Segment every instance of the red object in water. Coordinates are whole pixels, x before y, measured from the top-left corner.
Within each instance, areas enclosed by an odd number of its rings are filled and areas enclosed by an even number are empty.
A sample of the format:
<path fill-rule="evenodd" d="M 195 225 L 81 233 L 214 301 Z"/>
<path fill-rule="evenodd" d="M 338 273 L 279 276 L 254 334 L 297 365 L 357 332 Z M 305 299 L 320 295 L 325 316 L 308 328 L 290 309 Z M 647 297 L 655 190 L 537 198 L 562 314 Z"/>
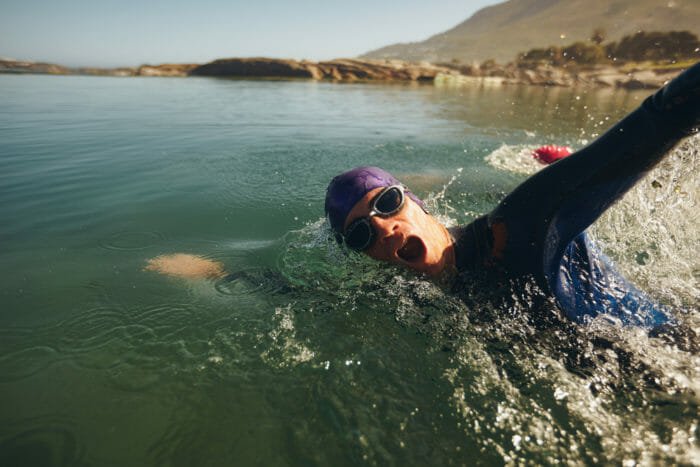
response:
<path fill-rule="evenodd" d="M 567 146 L 546 145 L 536 149 L 532 152 L 532 156 L 540 162 L 544 164 L 550 164 L 568 156 L 574 151 L 571 148 Z"/>

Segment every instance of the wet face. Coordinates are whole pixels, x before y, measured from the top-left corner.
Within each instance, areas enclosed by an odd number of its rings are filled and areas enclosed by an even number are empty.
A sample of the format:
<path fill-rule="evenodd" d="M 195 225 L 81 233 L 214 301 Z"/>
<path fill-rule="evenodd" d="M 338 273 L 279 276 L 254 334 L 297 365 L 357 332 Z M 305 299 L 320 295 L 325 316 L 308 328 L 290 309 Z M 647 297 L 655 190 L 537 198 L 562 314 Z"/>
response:
<path fill-rule="evenodd" d="M 403 206 L 398 212 L 388 217 L 374 216 L 369 218 L 376 234 L 373 244 L 364 252 L 374 259 L 401 265 L 433 277 L 438 276 L 449 267 L 454 265 L 454 251 L 452 239 L 443 225 L 430 215 L 424 212 L 422 208 L 407 196 Z M 374 198 L 384 189 L 380 187 L 370 191 L 358 201 L 348 215 L 343 228 L 347 228 L 353 221 L 359 218 L 368 216 L 371 209 L 371 204 Z"/>

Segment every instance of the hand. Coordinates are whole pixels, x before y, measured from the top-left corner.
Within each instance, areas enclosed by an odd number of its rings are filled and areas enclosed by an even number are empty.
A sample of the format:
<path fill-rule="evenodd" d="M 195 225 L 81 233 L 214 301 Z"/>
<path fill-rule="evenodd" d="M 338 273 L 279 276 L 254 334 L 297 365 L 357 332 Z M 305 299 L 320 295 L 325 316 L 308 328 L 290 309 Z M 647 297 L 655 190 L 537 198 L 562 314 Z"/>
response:
<path fill-rule="evenodd" d="M 170 276 L 191 279 L 217 279 L 225 276 L 226 274 L 222 263 L 198 256 L 184 253 L 176 253 L 178 254 L 163 255 L 147 260 L 147 264 L 144 270 L 153 271 Z"/>

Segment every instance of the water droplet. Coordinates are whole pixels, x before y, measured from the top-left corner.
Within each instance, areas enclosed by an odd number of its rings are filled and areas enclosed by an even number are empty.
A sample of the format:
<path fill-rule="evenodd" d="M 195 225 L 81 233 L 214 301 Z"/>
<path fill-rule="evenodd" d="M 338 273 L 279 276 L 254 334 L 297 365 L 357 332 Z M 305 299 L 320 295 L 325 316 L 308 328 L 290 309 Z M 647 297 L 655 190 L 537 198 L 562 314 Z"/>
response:
<path fill-rule="evenodd" d="M 520 443 L 522 439 L 521 436 L 516 434 L 517 435 L 513 435 L 512 440 L 512 442 L 516 450 L 519 450 L 520 448 Z"/>

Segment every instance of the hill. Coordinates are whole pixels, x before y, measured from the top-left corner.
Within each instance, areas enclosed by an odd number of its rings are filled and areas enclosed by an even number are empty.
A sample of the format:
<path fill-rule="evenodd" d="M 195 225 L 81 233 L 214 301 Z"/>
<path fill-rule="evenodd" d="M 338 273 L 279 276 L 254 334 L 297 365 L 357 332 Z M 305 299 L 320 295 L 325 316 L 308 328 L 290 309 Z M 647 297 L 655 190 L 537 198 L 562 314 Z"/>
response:
<path fill-rule="evenodd" d="M 534 48 L 567 44 L 580 40 L 589 40 L 594 29 L 603 29 L 606 41 L 614 41 L 638 31 L 658 31 L 687 30 L 700 36 L 700 0 L 510 0 L 481 10 L 471 17 L 448 31 L 435 35 L 422 42 L 395 44 L 366 53 L 361 58 L 382 59 L 398 59 L 414 61 L 445 62 L 456 60 L 466 63 L 494 59 L 499 62 L 508 62 L 514 59 L 518 53 Z"/>

